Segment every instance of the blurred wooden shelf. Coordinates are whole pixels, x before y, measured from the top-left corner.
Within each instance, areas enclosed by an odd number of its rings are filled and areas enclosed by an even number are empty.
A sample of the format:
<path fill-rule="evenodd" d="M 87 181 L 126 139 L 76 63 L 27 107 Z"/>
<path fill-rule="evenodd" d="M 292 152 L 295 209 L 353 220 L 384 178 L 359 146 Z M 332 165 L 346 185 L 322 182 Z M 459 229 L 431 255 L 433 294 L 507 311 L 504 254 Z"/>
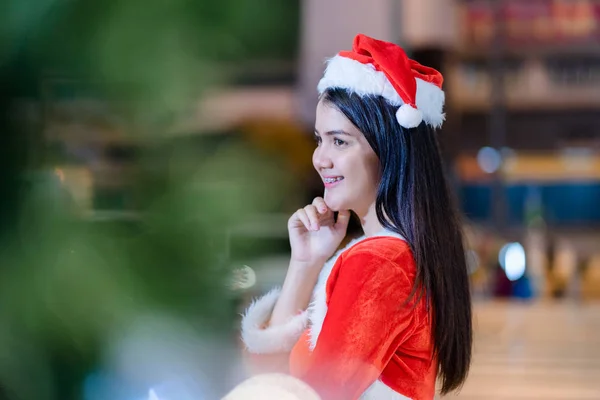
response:
<path fill-rule="evenodd" d="M 532 42 L 528 43 L 505 43 L 505 47 L 502 51 L 503 55 L 508 58 L 518 59 L 533 58 L 571 58 L 573 57 L 600 58 L 600 41 L 596 40 L 592 42 L 554 43 L 553 44 Z M 467 61 L 470 60 L 476 61 L 489 59 L 493 50 L 492 44 L 481 44 L 468 43 L 460 45 L 455 54 L 456 58 Z"/>
<path fill-rule="evenodd" d="M 508 111 L 546 111 L 548 112 L 569 110 L 592 109 L 600 109 L 600 90 L 598 94 L 598 99 L 591 99 L 585 96 L 575 96 L 565 99 L 560 99 L 549 97 L 541 97 L 537 99 L 517 98 L 507 98 L 505 105 Z M 477 96 L 470 97 L 465 96 L 459 99 L 449 99 L 448 102 L 453 109 L 465 113 L 474 113 L 489 112 L 492 107 L 491 100 Z"/>

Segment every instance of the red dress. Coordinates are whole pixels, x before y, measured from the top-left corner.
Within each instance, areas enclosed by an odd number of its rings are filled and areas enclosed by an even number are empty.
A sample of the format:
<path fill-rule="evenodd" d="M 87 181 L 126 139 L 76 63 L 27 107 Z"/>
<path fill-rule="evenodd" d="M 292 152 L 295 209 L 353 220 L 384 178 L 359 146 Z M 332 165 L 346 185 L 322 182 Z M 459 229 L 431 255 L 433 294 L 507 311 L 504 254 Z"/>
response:
<path fill-rule="evenodd" d="M 426 308 L 424 297 L 415 296 L 411 302 L 405 304 L 411 292 L 415 276 L 415 263 L 408 244 L 394 233 L 359 239 L 337 254 L 324 267 L 313 294 L 313 300 L 308 310 L 293 318 L 285 325 L 261 329 L 261 324 L 267 321 L 277 299 L 278 291 L 273 291 L 250 306 L 242 323 L 242 337 L 249 351 L 256 354 L 289 352 L 289 372 L 312 386 L 325 400 L 334 399 L 434 399 L 437 366 L 432 357 L 431 320 Z"/>

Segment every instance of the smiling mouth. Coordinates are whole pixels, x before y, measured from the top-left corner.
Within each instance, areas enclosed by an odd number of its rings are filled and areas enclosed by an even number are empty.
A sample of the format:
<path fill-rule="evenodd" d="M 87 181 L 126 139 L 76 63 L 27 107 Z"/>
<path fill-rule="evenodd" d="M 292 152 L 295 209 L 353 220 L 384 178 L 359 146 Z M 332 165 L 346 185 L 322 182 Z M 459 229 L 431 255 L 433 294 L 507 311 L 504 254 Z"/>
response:
<path fill-rule="evenodd" d="M 332 177 L 330 178 L 323 178 L 323 180 L 326 186 L 330 186 L 335 184 L 343 180 L 345 178 L 341 177 Z"/>

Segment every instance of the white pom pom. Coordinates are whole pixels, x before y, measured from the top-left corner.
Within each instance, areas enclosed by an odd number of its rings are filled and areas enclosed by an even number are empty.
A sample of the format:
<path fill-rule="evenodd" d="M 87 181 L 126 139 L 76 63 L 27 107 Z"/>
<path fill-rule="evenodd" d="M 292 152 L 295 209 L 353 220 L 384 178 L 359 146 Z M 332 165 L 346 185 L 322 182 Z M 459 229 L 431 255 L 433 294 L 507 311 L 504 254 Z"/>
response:
<path fill-rule="evenodd" d="M 407 104 L 403 104 L 396 112 L 396 118 L 400 125 L 406 128 L 414 128 L 420 125 L 423 119 L 422 112 Z"/>

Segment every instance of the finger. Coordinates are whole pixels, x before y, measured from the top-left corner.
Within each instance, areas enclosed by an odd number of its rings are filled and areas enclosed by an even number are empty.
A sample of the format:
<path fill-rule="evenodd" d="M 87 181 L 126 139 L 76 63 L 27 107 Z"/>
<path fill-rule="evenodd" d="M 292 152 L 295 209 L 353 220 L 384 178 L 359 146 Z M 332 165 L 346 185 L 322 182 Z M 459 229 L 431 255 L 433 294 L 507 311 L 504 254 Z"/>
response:
<path fill-rule="evenodd" d="M 315 206 L 320 214 L 325 214 L 329 209 L 326 204 L 323 198 L 321 197 L 316 197 L 313 201 L 312 205 Z"/>
<path fill-rule="evenodd" d="M 319 223 L 321 227 L 326 226 L 331 226 L 335 225 L 335 216 L 333 212 L 329 212 L 324 216 L 320 216 L 319 221 Z"/>
<path fill-rule="evenodd" d="M 304 209 L 299 209 L 295 214 L 299 222 L 308 230 L 310 230 L 310 221 Z"/>
<path fill-rule="evenodd" d="M 305 212 L 309 219 L 310 223 L 311 230 L 318 230 L 320 226 L 319 216 L 317 210 L 317 208 L 313 205 L 307 205 L 304 209 Z"/>
<path fill-rule="evenodd" d="M 317 197 L 313 200 L 313 204 L 316 208 L 319 213 L 319 219 L 321 226 L 333 226 L 335 222 L 335 214 L 333 210 L 329 208 L 322 197 Z"/>

